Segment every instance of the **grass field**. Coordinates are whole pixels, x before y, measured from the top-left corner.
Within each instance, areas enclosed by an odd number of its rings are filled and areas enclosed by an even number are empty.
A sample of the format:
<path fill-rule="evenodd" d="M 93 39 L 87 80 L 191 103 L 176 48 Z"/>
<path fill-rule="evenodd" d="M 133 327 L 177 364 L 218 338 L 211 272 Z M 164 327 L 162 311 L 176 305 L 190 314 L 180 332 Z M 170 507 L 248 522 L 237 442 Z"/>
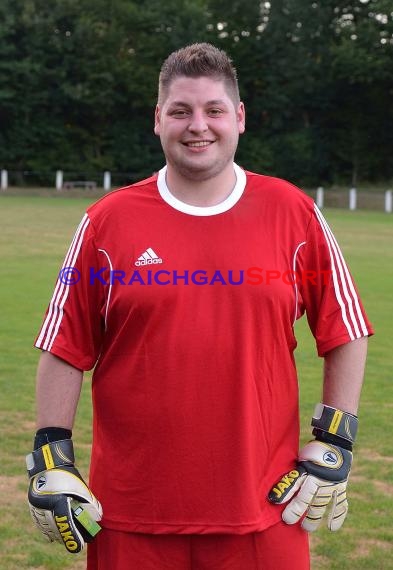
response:
<path fill-rule="evenodd" d="M 24 456 L 31 448 L 34 429 L 34 379 L 38 353 L 32 346 L 68 243 L 89 201 L 81 198 L 0 196 L 1 322 L 0 390 L 1 467 L 0 484 L 0 569 L 5 570 L 72 568 L 80 570 L 84 567 L 84 555 L 73 557 L 64 553 L 62 547 L 45 543 L 31 523 L 25 498 L 27 483 L 25 472 Z M 327 210 L 325 214 L 341 245 L 359 287 L 361 295 L 377 333 L 370 343 L 366 380 L 360 410 L 360 429 L 349 490 L 350 513 L 342 530 L 334 535 L 323 529 L 312 536 L 312 570 L 393 569 L 393 445 L 391 436 L 393 404 L 392 392 L 393 248 L 393 216 L 382 213 Z M 320 396 L 321 360 L 316 358 L 314 344 L 303 319 L 297 326 L 299 345 L 297 357 L 301 389 L 302 441 L 308 437 L 310 416 Z M 91 415 L 89 381 L 87 377 L 79 407 L 74 434 L 78 465 L 85 476 L 88 470 Z"/>

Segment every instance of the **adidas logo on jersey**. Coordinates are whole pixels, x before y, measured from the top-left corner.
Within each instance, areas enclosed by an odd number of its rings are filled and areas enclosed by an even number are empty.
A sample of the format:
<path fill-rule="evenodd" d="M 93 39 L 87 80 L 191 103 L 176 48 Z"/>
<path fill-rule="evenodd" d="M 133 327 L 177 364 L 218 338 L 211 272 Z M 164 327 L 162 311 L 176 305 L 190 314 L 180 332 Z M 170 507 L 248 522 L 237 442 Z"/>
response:
<path fill-rule="evenodd" d="M 158 257 L 157 255 L 152 248 L 147 248 L 145 252 L 143 252 L 141 256 L 139 256 L 135 263 L 136 266 L 142 266 L 155 264 L 159 264 L 163 263 L 163 262 L 162 258 Z"/>

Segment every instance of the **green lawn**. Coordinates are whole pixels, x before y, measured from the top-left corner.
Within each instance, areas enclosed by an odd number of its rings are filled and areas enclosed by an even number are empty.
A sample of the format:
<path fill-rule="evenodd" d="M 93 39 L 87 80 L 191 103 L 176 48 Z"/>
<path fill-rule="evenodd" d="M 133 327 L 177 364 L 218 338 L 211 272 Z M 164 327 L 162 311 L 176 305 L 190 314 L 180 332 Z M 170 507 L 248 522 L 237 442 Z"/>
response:
<path fill-rule="evenodd" d="M 31 449 L 34 427 L 34 379 L 38 353 L 32 346 L 68 244 L 89 200 L 78 198 L 28 196 L 0 196 L 1 321 L 0 400 L 1 458 L 0 493 L 0 568 L 7 570 L 71 568 L 84 569 L 84 556 L 73 557 L 66 554 L 59 545 L 47 545 L 32 525 L 25 500 L 27 483 L 23 456 Z M 368 366 L 360 411 L 360 427 L 349 491 L 350 513 L 342 530 L 334 535 L 322 529 L 312 536 L 313 569 L 393 569 L 393 535 L 392 524 L 393 502 L 393 446 L 390 434 L 393 403 L 391 383 L 392 372 L 393 260 L 393 217 L 383 213 L 330 210 L 324 212 L 339 241 L 359 287 L 361 295 L 377 334 L 370 342 Z M 309 436 L 309 421 L 315 404 L 320 398 L 321 360 L 316 358 L 314 344 L 303 318 L 297 325 L 298 348 L 297 357 L 301 390 L 302 440 Z M 86 476 L 88 468 L 91 421 L 89 380 L 84 387 L 74 433 L 79 468 Z"/>

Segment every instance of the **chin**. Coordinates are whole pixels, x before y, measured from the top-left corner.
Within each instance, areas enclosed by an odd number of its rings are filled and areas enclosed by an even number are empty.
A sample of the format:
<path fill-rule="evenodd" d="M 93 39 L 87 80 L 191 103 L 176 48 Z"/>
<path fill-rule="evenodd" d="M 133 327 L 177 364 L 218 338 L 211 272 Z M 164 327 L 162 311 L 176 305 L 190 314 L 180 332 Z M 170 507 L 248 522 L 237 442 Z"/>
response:
<path fill-rule="evenodd" d="M 185 178 L 195 181 L 205 181 L 215 177 L 219 175 L 228 165 L 234 161 L 231 157 L 230 159 L 224 162 L 218 161 L 208 164 L 203 165 L 203 164 L 190 163 L 174 164 L 175 169 Z"/>
<path fill-rule="evenodd" d="M 220 173 L 220 169 L 208 168 L 187 168 L 187 167 L 178 170 L 183 177 L 195 181 L 205 181 L 212 178 L 216 176 Z"/>

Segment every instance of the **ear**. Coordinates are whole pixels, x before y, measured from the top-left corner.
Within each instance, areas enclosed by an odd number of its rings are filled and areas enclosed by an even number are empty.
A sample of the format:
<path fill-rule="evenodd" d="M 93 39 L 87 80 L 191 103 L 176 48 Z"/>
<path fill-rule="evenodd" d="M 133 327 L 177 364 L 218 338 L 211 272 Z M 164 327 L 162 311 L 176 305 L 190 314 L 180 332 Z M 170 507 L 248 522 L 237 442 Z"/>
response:
<path fill-rule="evenodd" d="M 158 137 L 160 134 L 160 109 L 158 105 L 156 105 L 155 112 L 155 119 L 154 128 L 154 132 Z"/>
<path fill-rule="evenodd" d="M 237 118 L 239 134 L 243 134 L 245 131 L 245 107 L 243 102 L 240 102 L 237 109 Z"/>

